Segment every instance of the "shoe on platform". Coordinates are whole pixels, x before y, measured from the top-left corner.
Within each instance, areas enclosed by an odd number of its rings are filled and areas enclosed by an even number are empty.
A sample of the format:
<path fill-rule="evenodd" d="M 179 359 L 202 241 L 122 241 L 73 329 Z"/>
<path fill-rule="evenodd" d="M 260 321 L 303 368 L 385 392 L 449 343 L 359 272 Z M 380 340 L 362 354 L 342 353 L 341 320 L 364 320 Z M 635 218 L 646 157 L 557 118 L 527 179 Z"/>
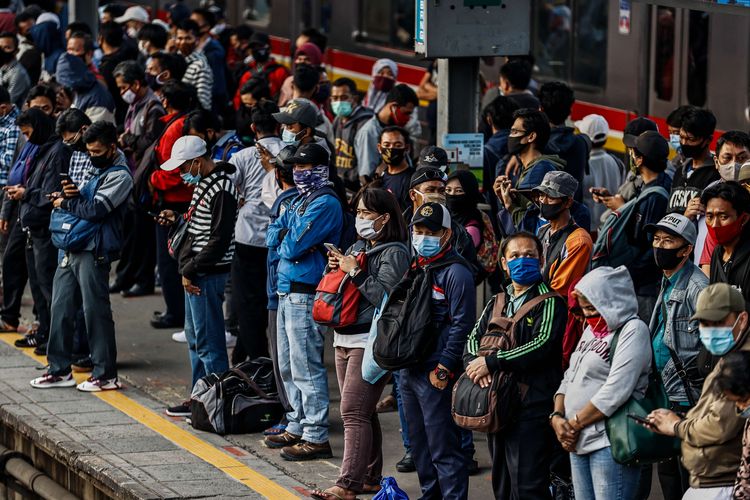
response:
<path fill-rule="evenodd" d="M 416 467 L 412 457 L 411 453 L 407 452 L 404 456 L 396 465 L 396 470 L 401 473 L 410 473 L 416 471 Z"/>
<path fill-rule="evenodd" d="M 8 323 L 3 320 L 0 320 L 0 333 L 17 333 L 18 329 L 19 328 Z"/>
<path fill-rule="evenodd" d="M 165 413 L 170 416 L 181 417 L 191 417 L 191 408 L 190 399 L 175 406 L 169 407 L 166 409 Z"/>
<path fill-rule="evenodd" d="M 269 435 L 264 438 L 264 444 L 268 447 L 274 449 L 282 448 L 294 445 L 298 443 L 302 440 L 302 436 L 292 434 L 285 430 L 283 433 L 276 435 Z"/>
<path fill-rule="evenodd" d="M 33 352 L 35 355 L 42 356 L 46 356 L 47 354 L 47 342 L 44 342 L 36 347 Z"/>
<path fill-rule="evenodd" d="M 294 445 L 284 447 L 280 455 L 284 460 L 291 461 L 302 461 L 333 458 L 332 450 L 328 441 L 319 444 L 307 442 L 303 440 Z"/>
<path fill-rule="evenodd" d="M 175 320 L 164 315 L 156 312 L 150 322 L 151 326 L 156 329 L 179 328 L 183 327 L 183 322 Z"/>
<path fill-rule="evenodd" d="M 187 343 L 186 335 L 184 330 L 175 333 L 173 333 L 171 337 L 173 341 L 180 343 Z"/>
<path fill-rule="evenodd" d="M 30 385 L 35 388 L 41 389 L 74 387 L 76 383 L 71 373 L 64 376 L 56 376 L 46 372 L 45 374 L 30 381 Z"/>
<path fill-rule="evenodd" d="M 122 387 L 117 378 L 108 379 L 89 377 L 87 380 L 77 385 L 77 390 L 84 392 L 98 392 L 121 389 Z"/>
<path fill-rule="evenodd" d="M 20 339 L 16 340 L 13 344 L 17 347 L 24 348 L 36 348 L 36 347 L 47 343 L 44 341 L 35 334 L 29 334 Z"/>
<path fill-rule="evenodd" d="M 94 366 L 93 362 L 89 356 L 80 358 L 71 365 L 71 368 L 74 373 L 84 373 L 93 371 Z"/>
<path fill-rule="evenodd" d="M 111 294 L 120 292 L 123 290 L 123 286 L 119 283 L 115 281 L 109 283 L 109 293 Z"/>
<path fill-rule="evenodd" d="M 126 290 L 123 290 L 120 292 L 123 297 L 128 298 L 144 296 L 151 295 L 155 292 L 153 288 L 147 288 L 136 284 Z"/>

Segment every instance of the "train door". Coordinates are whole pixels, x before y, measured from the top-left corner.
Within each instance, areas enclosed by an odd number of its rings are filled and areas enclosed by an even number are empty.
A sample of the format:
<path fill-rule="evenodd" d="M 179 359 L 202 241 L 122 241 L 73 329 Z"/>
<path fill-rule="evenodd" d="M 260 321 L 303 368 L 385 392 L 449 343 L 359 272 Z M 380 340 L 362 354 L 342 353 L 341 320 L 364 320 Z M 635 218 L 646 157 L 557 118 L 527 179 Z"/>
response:
<path fill-rule="evenodd" d="M 649 115 L 665 117 L 679 105 L 690 104 L 701 107 L 707 105 L 707 98 L 709 39 L 711 17 L 707 12 L 658 5 L 651 7 L 650 66 L 649 94 Z"/>

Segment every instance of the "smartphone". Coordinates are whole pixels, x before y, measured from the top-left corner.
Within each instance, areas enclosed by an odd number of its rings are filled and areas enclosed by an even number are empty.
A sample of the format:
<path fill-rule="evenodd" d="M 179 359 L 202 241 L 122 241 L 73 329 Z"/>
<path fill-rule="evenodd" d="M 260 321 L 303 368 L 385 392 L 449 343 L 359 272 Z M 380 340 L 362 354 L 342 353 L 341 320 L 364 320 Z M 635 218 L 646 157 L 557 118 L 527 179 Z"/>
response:
<path fill-rule="evenodd" d="M 59 178 L 62 183 L 63 180 L 67 181 L 72 182 L 68 173 L 59 173 Z"/>
<path fill-rule="evenodd" d="M 324 243 L 324 247 L 331 252 L 334 253 L 338 254 L 343 255 L 343 252 L 334 245 L 330 243 Z"/>
<path fill-rule="evenodd" d="M 163 216 L 162 216 L 160 212 L 147 211 L 147 214 L 153 217 L 158 220 L 168 221 L 172 221 L 171 220 Z"/>
<path fill-rule="evenodd" d="M 602 197 L 606 197 L 611 196 L 611 195 L 607 189 L 596 189 L 592 188 L 591 190 L 592 194 Z"/>
<path fill-rule="evenodd" d="M 649 427 L 653 427 L 651 423 L 645 418 L 641 416 L 632 413 L 628 413 L 627 416 L 629 418 L 644 426 Z"/>

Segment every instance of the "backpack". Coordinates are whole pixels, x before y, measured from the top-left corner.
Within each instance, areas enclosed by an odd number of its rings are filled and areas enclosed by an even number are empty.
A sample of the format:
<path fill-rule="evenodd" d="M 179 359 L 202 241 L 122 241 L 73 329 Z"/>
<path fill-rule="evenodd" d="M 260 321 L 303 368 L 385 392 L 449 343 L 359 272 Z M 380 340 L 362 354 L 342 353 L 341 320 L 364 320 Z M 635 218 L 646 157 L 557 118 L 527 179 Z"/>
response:
<path fill-rule="evenodd" d="M 313 319 L 316 323 L 333 328 L 340 328 L 356 324 L 358 316 L 361 294 L 357 286 L 348 274 L 339 268 L 324 275 L 317 288 L 313 305 Z M 389 247 L 399 247 L 408 254 L 406 247 L 403 243 L 394 242 L 378 245 L 367 251 L 360 251 L 355 254 L 358 264 L 363 273 L 367 271 L 367 261 L 369 257 L 378 253 Z"/>
<path fill-rule="evenodd" d="M 377 334 L 373 346 L 373 355 L 376 362 L 381 368 L 388 370 L 396 370 L 420 364 L 430 356 L 437 341 L 437 336 L 432 324 L 432 309 L 433 271 L 457 262 L 466 265 L 465 260 L 456 255 L 433 264 L 429 264 L 423 268 L 414 265 L 392 290 L 377 323 Z"/>
<path fill-rule="evenodd" d="M 480 211 L 482 218 L 483 227 L 480 246 L 476 252 L 477 260 L 487 274 L 491 274 L 496 270 L 498 262 L 498 252 L 499 248 L 492 223 L 488 215 L 484 212 Z"/>
<path fill-rule="evenodd" d="M 492 381 L 488 387 L 482 388 L 471 380 L 465 372 L 461 375 L 454 386 L 452 397 L 452 415 L 455 423 L 462 428 L 474 431 L 493 433 L 498 432 L 515 422 L 519 415 L 528 386 L 518 381 L 513 373 L 499 372 L 492 375 Z M 507 351 L 517 347 L 517 340 L 514 333 L 516 324 L 524 320 L 534 307 L 549 298 L 557 296 L 556 292 L 548 292 L 526 301 L 510 319 L 503 315 L 508 296 L 502 292 L 495 296 L 495 302 L 486 333 L 482 336 L 477 356 L 493 356 L 500 350 Z"/>
<path fill-rule="evenodd" d="M 626 203 L 618 210 L 612 211 L 605 221 L 600 230 L 592 251 L 592 268 L 604 266 L 617 267 L 631 264 L 641 252 L 640 248 L 630 242 L 627 232 L 628 225 L 635 212 L 637 204 L 649 194 L 653 193 L 668 200 L 669 194 L 663 186 L 650 186 L 642 190 L 639 195 Z"/>
<path fill-rule="evenodd" d="M 277 394 L 273 370 L 273 364 L 270 358 L 263 357 L 241 363 L 222 374 L 209 374 L 196 382 L 191 395 L 191 425 L 196 429 L 223 435 L 258 432 L 278 422 L 284 411 Z"/>
<path fill-rule="evenodd" d="M 303 216 L 307 208 L 313 201 L 321 196 L 326 195 L 332 196 L 341 203 L 342 213 L 342 229 L 340 239 L 338 243 L 339 248 L 350 248 L 357 240 L 357 235 L 355 225 L 355 217 L 341 201 L 337 194 L 331 186 L 326 186 L 315 191 L 309 195 L 297 209 L 297 215 Z M 319 250 L 325 257 L 328 253 L 323 246 L 319 244 Z"/>
<path fill-rule="evenodd" d="M 80 217 L 64 209 L 57 208 L 52 210 L 49 227 L 52 243 L 57 249 L 69 252 L 81 252 L 95 236 L 101 227 L 103 220 L 91 221 Z M 129 170 L 127 166 L 117 165 L 108 168 L 92 178 L 80 191 L 81 196 L 89 200 L 93 199 L 103 179 L 107 173 L 125 170 Z"/>

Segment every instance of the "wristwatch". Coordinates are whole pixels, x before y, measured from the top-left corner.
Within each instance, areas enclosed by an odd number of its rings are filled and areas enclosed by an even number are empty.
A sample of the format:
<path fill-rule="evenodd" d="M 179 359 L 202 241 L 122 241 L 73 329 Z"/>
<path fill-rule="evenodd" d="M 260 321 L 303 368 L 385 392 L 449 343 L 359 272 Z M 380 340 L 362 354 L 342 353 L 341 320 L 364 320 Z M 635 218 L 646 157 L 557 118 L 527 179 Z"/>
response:
<path fill-rule="evenodd" d="M 439 381 L 444 381 L 448 380 L 451 376 L 451 372 L 447 370 L 442 368 L 436 367 L 435 369 L 435 373 Z"/>
<path fill-rule="evenodd" d="M 361 270 L 361 269 L 358 265 L 351 270 L 348 273 L 351 278 L 355 277 Z"/>
<path fill-rule="evenodd" d="M 548 419 L 550 422 L 557 416 L 562 418 L 566 418 L 565 417 L 563 413 L 558 411 L 554 411 L 549 415 Z"/>

